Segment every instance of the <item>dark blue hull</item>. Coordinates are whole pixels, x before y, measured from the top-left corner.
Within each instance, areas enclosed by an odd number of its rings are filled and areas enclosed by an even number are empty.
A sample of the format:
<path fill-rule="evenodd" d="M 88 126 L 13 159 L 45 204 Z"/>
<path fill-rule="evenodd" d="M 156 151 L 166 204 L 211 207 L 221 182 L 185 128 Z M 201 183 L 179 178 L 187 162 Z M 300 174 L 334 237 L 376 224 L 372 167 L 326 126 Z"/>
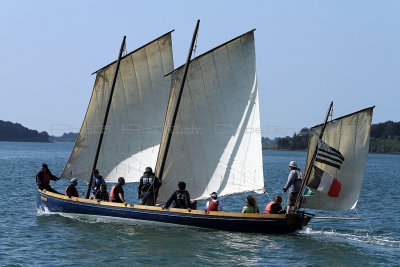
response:
<path fill-rule="evenodd" d="M 97 215 L 157 222 L 185 225 L 206 228 L 230 231 L 263 233 L 272 234 L 283 234 L 293 232 L 300 229 L 307 224 L 310 218 L 301 214 L 280 215 L 248 214 L 221 212 L 211 212 L 207 214 L 203 211 L 195 210 L 189 211 L 182 209 L 177 209 L 163 210 L 159 207 L 154 207 L 138 205 L 128 205 L 126 208 L 123 204 L 107 202 L 96 203 L 96 201 L 78 198 L 74 198 L 70 199 L 65 196 L 48 192 L 44 193 L 38 189 L 37 200 L 37 208 L 42 209 L 46 208 L 52 212 L 56 212 Z"/>

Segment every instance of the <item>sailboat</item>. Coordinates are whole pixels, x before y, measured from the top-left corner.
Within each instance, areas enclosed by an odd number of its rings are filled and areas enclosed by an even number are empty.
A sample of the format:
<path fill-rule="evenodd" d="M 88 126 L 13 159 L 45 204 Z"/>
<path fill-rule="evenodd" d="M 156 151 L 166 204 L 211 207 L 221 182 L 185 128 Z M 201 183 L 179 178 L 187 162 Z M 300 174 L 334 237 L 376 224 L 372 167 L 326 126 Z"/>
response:
<path fill-rule="evenodd" d="M 364 173 L 367 161 L 369 147 L 370 131 L 374 106 L 373 106 L 336 119 L 324 124 L 318 125 L 311 128 L 311 130 L 306 164 L 307 168 L 305 172 L 304 186 L 307 184 L 312 194 L 304 196 L 296 203 L 303 208 L 315 209 L 329 211 L 341 211 L 355 209 L 358 201 L 364 177 Z M 331 110 L 333 102 L 329 108 Z M 323 184 L 324 180 L 328 183 Z"/>
<path fill-rule="evenodd" d="M 207 199 L 214 190 L 223 196 L 247 192 L 264 193 L 264 178 L 262 160 L 259 101 L 257 84 L 254 29 L 192 59 L 191 56 L 199 24 L 198 20 L 187 59 L 186 64 L 174 70 L 170 32 L 125 56 L 121 57 L 124 40 L 121 46 L 119 60 L 97 71 L 92 97 L 80 132 L 70 157 L 61 175 L 64 179 L 74 177 L 83 180 L 91 179 L 92 170 L 96 167 L 106 174 L 106 181 L 113 182 L 122 175 L 129 182 L 137 182 L 146 166 L 155 167 L 157 177 L 161 178 L 163 183 L 158 192 L 157 203 L 163 203 L 176 188 L 178 181 L 184 180 L 193 200 Z M 98 201 L 82 198 L 70 197 L 38 190 L 37 207 L 54 212 L 98 215 L 232 231 L 280 234 L 293 232 L 305 226 L 314 217 L 299 209 L 303 205 L 311 205 L 315 209 L 325 209 L 314 205 L 312 199 L 302 197 L 295 212 L 290 214 L 247 214 L 228 212 L 210 212 L 172 208 L 165 210 L 160 207 Z M 340 147 L 346 158 L 342 168 L 344 181 L 349 169 L 357 163 L 364 170 L 368 150 L 370 117 L 360 117 L 349 120 L 342 119 L 325 122 L 325 138 L 335 139 L 338 131 L 349 136 L 339 138 Z M 348 179 L 355 177 L 362 183 L 363 175 L 353 172 Z M 355 151 L 353 160 L 348 160 L 347 151 Z M 356 130 L 352 132 L 347 131 L 355 121 Z M 343 192 L 350 190 L 343 181 Z M 318 191 L 312 196 L 319 201 Z M 347 195 L 343 193 L 335 201 Z M 118 76 L 119 63 L 122 68 Z M 315 163 L 311 157 L 310 166 Z M 311 147 L 316 142 L 311 139 Z M 103 128 L 99 129 L 103 119 Z M 311 179 L 311 174 L 305 178 Z"/>

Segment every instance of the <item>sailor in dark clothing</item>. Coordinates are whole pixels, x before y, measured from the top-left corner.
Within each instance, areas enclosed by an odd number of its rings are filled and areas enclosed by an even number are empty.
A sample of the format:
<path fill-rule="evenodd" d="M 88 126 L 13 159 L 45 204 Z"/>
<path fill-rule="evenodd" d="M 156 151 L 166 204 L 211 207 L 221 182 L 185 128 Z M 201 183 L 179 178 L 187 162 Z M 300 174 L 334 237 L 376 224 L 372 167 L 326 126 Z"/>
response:
<path fill-rule="evenodd" d="M 189 193 L 186 189 L 185 191 L 186 185 L 186 184 L 182 181 L 178 183 L 178 186 L 179 190 L 176 190 L 171 196 L 163 207 L 163 209 L 168 209 L 172 202 L 173 200 L 175 203 L 174 208 L 177 208 L 186 209 L 190 212 L 191 211 L 190 204 L 190 197 Z"/>
<path fill-rule="evenodd" d="M 79 197 L 78 191 L 77 191 L 76 187 L 78 183 L 78 179 L 74 178 L 71 179 L 71 184 L 67 187 L 65 191 L 65 195 L 69 197 L 70 199 L 73 195 L 73 197 Z"/>
<path fill-rule="evenodd" d="M 124 198 L 124 194 L 123 185 L 125 185 L 125 179 L 122 177 L 120 177 L 119 176 L 117 185 L 113 186 L 110 192 L 110 199 L 112 202 L 123 203 L 124 203 L 125 206 L 127 206 L 127 203 Z"/>
<path fill-rule="evenodd" d="M 95 199 L 98 201 L 109 201 L 109 195 L 107 191 L 106 184 L 101 184 L 100 186 L 100 190 L 96 192 Z"/>
<path fill-rule="evenodd" d="M 158 189 L 161 185 L 161 180 L 155 176 L 153 172 L 151 167 L 146 167 L 145 171 L 140 179 L 140 182 L 138 188 L 138 198 L 140 202 L 141 205 L 145 205 L 154 206 L 157 194 Z"/>
<path fill-rule="evenodd" d="M 40 190 L 46 190 L 54 193 L 58 193 L 57 191 L 53 189 L 50 185 L 50 180 L 56 181 L 60 179 L 61 178 L 55 177 L 57 176 L 52 175 L 51 171 L 48 169 L 48 165 L 44 163 L 42 166 L 41 170 L 36 176 L 36 181 L 37 185 Z"/>

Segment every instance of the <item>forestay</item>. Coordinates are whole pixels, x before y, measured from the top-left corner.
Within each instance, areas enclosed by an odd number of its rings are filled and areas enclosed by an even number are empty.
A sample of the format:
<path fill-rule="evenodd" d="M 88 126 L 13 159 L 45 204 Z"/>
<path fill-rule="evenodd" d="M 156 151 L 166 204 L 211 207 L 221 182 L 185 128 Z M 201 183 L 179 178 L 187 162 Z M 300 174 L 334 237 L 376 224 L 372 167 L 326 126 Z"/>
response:
<path fill-rule="evenodd" d="M 344 159 L 339 168 L 315 161 L 315 166 L 330 174 L 338 180 L 342 185 L 338 197 L 330 197 L 325 193 L 312 189 L 313 195 L 303 197 L 302 208 L 307 208 L 334 211 L 341 211 L 355 208 L 358 200 L 362 185 L 368 154 L 369 146 L 370 128 L 372 119 L 373 107 L 348 115 L 328 122 L 324 132 L 322 140 L 331 147 L 339 151 L 343 155 Z M 309 165 L 315 150 L 319 134 L 323 126 L 321 125 L 311 128 L 311 135 L 310 139 L 306 166 L 313 167 Z"/>
<path fill-rule="evenodd" d="M 97 164 L 97 168 L 107 181 L 114 182 L 121 176 L 128 182 L 135 182 L 139 180 L 146 166 L 155 167 L 170 90 L 170 77 L 164 77 L 165 74 L 173 70 L 173 62 L 171 38 L 171 31 L 148 44 L 125 56 L 121 62 L 104 136 Z M 74 177 L 80 179 L 89 179 L 98 143 L 116 64 L 115 62 L 98 71 L 89 106 L 78 137 L 69 159 L 61 175 L 64 179 Z"/>
<path fill-rule="evenodd" d="M 192 199 L 203 199 L 208 198 L 211 192 L 216 191 L 220 196 L 251 191 L 263 192 L 264 188 L 258 91 L 257 86 L 254 35 L 251 31 L 202 55 L 191 61 L 179 108 L 177 112 L 177 117 L 169 148 L 166 154 L 165 169 L 162 177 L 163 183 L 160 189 L 158 200 L 163 203 L 177 187 L 179 181 L 185 181 Z M 176 103 L 177 94 L 181 84 L 184 68 L 182 67 L 174 71 L 171 75 L 174 82 L 168 107 L 164 131 L 156 170 L 159 171 L 162 156 L 165 151 L 165 143 Z"/>

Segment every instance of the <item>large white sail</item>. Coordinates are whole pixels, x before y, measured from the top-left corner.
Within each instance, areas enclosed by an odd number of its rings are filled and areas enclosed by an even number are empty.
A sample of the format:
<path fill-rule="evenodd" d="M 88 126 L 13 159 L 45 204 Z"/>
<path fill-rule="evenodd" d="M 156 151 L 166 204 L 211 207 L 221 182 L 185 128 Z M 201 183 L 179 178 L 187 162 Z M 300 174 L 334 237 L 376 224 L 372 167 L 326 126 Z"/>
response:
<path fill-rule="evenodd" d="M 176 120 L 169 148 L 166 155 L 164 172 L 162 176 L 163 182 L 157 199 L 163 203 L 177 187 L 179 181 L 185 182 L 192 199 L 206 199 L 212 191 L 216 191 L 220 195 L 227 195 L 244 192 L 253 191 L 263 192 L 264 188 L 259 106 L 256 71 L 254 35 L 251 31 L 204 54 L 191 61 Z M 175 109 L 177 94 L 181 84 L 184 68 L 182 67 L 172 73 L 174 82 L 166 118 L 165 129 L 170 128 L 170 121 Z M 164 131 L 160 152 L 161 156 L 165 151 L 165 145 L 168 131 Z M 160 171 L 161 157 L 158 158 L 156 171 Z"/>
<path fill-rule="evenodd" d="M 155 40 L 125 56 L 121 62 L 104 136 L 97 164 L 97 168 L 107 181 L 113 182 L 122 176 L 128 182 L 138 182 L 146 166 L 155 167 L 170 90 L 170 77 L 163 76 L 173 70 L 173 62 L 171 38 L 171 31 Z M 65 178 L 75 177 L 79 179 L 89 179 L 98 143 L 116 64 L 115 62 L 98 71 L 91 99 L 78 137 L 70 157 L 61 175 Z"/>
<path fill-rule="evenodd" d="M 369 146 L 370 128 L 372 119 L 373 107 L 348 115 L 328 122 L 323 135 L 322 141 L 342 154 L 344 159 L 339 161 L 340 167 L 330 166 L 336 164 L 315 162 L 316 167 L 335 178 L 341 185 L 340 191 L 337 197 L 332 197 L 323 192 L 312 189 L 313 195 L 303 197 L 303 201 L 301 207 L 321 210 L 338 211 L 354 209 L 357 203 L 361 189 L 368 155 Z M 322 127 L 321 125 L 311 128 L 312 134 L 310 140 L 306 167 L 309 165 L 314 154 Z M 307 183 L 309 184 L 313 175 Z"/>

